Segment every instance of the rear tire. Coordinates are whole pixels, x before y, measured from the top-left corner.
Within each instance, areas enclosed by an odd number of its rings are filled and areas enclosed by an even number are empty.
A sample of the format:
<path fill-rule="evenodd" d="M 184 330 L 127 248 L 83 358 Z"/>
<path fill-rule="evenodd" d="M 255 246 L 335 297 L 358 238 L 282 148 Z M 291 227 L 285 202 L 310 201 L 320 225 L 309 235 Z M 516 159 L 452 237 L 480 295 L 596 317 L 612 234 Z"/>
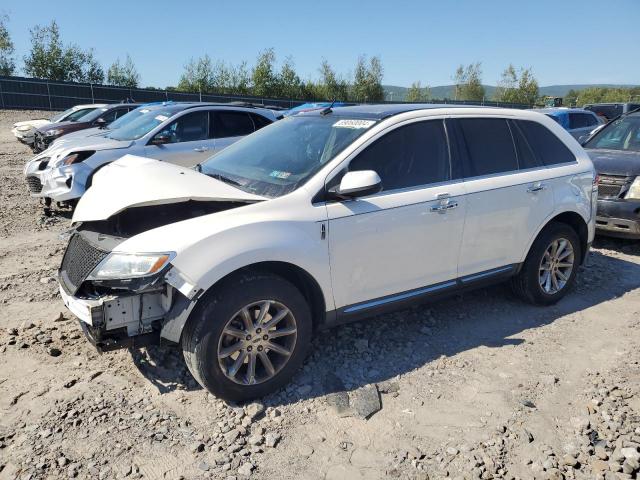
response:
<path fill-rule="evenodd" d="M 275 275 L 258 273 L 245 273 L 231 278 L 201 299 L 191 315 L 183 332 L 181 342 L 186 364 L 196 380 L 211 393 L 227 401 L 244 401 L 264 396 L 277 390 L 287 383 L 302 364 L 308 351 L 312 334 L 312 321 L 310 309 L 304 297 L 296 287 L 284 279 Z"/>
<path fill-rule="evenodd" d="M 550 305 L 554 304 L 564 297 L 574 285 L 582 256 L 582 251 L 578 235 L 569 225 L 557 222 L 552 222 L 543 229 L 534 242 L 520 272 L 511 281 L 511 288 L 517 296 L 530 303 L 538 305 Z"/>

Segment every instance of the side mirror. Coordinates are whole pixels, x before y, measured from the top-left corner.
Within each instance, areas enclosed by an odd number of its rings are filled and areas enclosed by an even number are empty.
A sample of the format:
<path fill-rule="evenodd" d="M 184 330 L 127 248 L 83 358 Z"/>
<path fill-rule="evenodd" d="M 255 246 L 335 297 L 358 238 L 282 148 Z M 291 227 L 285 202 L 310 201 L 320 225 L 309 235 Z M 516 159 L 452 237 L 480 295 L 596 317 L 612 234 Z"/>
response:
<path fill-rule="evenodd" d="M 161 132 L 160 132 L 151 139 L 150 144 L 153 145 L 160 145 L 167 144 L 171 142 L 171 138 L 169 134 Z"/>
<path fill-rule="evenodd" d="M 99 118 L 95 121 L 95 125 L 100 128 L 106 128 L 107 124 L 106 120 L 103 118 Z"/>
<path fill-rule="evenodd" d="M 355 198 L 369 195 L 377 193 L 382 190 L 382 182 L 378 174 L 372 170 L 365 170 L 361 171 L 354 171 L 346 173 L 342 179 L 339 186 L 330 191 L 339 198 Z"/>

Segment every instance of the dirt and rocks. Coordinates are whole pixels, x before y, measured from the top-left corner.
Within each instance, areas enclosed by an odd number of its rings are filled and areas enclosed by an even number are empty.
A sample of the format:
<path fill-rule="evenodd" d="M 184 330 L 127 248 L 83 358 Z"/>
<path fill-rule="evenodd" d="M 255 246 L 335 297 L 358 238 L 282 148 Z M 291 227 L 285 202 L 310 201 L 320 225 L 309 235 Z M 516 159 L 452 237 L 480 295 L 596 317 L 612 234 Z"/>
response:
<path fill-rule="evenodd" d="M 57 295 L 55 273 L 65 245 L 58 235 L 70 226 L 67 213 L 46 217 L 37 202 L 27 196 L 21 169 L 31 153 L 10 136 L 10 123 L 40 115 L 36 112 L 0 111 L 0 436 L 0 479 L 80 478 L 157 479 L 233 478 L 280 479 L 574 479 L 625 479 L 640 478 L 640 243 L 599 239 L 580 275 L 576 290 L 555 307 L 537 308 L 517 302 L 503 285 L 323 332 L 315 339 L 311 356 L 290 385 L 280 392 L 248 405 L 226 405 L 201 389 L 186 370 L 179 349 L 170 347 L 96 354 Z"/>

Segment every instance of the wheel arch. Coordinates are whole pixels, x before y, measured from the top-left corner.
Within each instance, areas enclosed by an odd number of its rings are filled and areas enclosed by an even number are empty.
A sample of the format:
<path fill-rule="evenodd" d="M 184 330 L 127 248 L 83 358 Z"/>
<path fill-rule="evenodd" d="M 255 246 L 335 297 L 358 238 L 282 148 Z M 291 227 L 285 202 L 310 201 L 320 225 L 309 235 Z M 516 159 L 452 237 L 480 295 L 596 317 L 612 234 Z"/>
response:
<path fill-rule="evenodd" d="M 581 214 L 575 211 L 568 210 L 558 213 L 556 213 L 546 220 L 535 234 L 530 241 L 524 257 L 522 261 L 526 258 L 533 244 L 543 230 L 551 223 L 562 223 L 571 227 L 579 237 L 581 249 L 581 254 L 580 263 L 584 262 L 587 253 L 589 238 L 589 232 L 588 223 Z"/>
<path fill-rule="evenodd" d="M 226 275 L 213 285 L 210 289 L 214 288 L 223 282 L 228 281 L 234 276 L 246 273 L 264 273 L 276 275 L 283 278 L 300 290 L 310 306 L 314 330 L 318 328 L 324 324 L 326 320 L 326 302 L 321 288 L 318 282 L 311 274 L 301 267 L 292 263 L 281 261 L 265 261 L 251 264 L 236 270 Z"/>
<path fill-rule="evenodd" d="M 177 303 L 163 326 L 161 336 L 179 344 L 185 327 L 198 303 L 227 282 L 233 282 L 238 276 L 259 273 L 276 275 L 282 277 L 300 290 L 310 306 L 314 331 L 322 327 L 326 322 L 327 313 L 326 308 L 327 302 L 319 283 L 308 271 L 292 263 L 281 261 L 264 261 L 246 265 L 236 269 L 226 274 L 211 285 L 194 300 L 189 300 L 181 295 Z"/>

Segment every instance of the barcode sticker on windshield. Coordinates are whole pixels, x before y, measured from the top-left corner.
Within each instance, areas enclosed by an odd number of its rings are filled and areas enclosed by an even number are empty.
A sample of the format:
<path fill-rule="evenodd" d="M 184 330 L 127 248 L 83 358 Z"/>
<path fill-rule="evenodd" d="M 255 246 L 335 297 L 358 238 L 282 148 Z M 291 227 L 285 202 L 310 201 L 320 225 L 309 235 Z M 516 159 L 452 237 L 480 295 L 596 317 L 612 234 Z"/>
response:
<path fill-rule="evenodd" d="M 165 121 L 169 117 L 162 115 L 158 115 L 154 118 L 157 120 L 161 122 Z"/>
<path fill-rule="evenodd" d="M 333 127 L 341 128 L 360 129 L 365 129 L 370 127 L 376 122 L 372 120 L 345 119 L 343 119 L 333 124 Z"/>

